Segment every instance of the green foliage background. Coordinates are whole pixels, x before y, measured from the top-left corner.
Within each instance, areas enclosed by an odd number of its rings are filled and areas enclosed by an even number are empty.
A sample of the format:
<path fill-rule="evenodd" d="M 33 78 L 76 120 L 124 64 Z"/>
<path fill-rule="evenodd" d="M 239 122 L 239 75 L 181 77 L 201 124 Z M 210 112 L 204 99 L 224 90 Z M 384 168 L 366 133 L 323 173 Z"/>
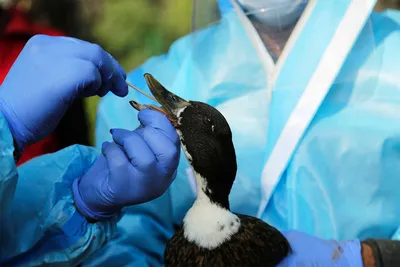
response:
<path fill-rule="evenodd" d="M 180 37 L 190 32 L 192 0 L 102 0 L 95 13 L 95 17 L 92 21 L 91 35 L 93 35 L 93 39 L 114 56 L 122 64 L 127 74 L 152 56 L 161 54 L 167 52 L 171 43 Z M 98 97 L 87 98 L 87 111 L 90 121 L 91 142 L 93 143 L 96 112 L 99 99 Z M 90 3 L 86 2 L 89 6 L 84 8 L 90 8 Z"/>

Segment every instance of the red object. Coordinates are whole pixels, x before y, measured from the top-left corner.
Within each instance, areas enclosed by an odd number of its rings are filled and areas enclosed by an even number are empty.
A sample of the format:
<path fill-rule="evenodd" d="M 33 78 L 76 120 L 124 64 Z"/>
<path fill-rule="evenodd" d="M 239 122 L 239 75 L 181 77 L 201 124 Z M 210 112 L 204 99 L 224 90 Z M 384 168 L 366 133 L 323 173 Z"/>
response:
<path fill-rule="evenodd" d="M 17 9 L 12 9 L 8 10 L 10 18 L 4 30 L 0 35 L 0 83 L 1 85 L 9 70 L 28 40 L 33 36 L 37 34 L 42 34 L 54 36 L 65 36 L 62 32 L 46 26 L 34 24 L 31 22 L 25 14 Z M 17 164 L 17 166 L 37 156 L 54 152 L 60 149 L 58 145 L 56 136 L 53 132 L 50 136 L 39 142 L 25 148 L 21 157 Z"/>

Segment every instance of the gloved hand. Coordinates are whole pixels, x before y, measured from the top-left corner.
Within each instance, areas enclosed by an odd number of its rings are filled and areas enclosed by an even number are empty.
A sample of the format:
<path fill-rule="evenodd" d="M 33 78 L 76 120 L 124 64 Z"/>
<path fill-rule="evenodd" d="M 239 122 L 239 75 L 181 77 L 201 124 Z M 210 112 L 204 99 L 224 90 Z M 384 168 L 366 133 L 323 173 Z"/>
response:
<path fill-rule="evenodd" d="M 125 81 L 126 75 L 123 69 L 110 55 L 97 45 L 69 37 L 54 37 L 43 35 L 36 35 L 29 40 L 14 63 L 0 88 L 0 110 L 8 122 L 11 131 L 20 151 L 28 145 L 41 140 L 51 133 L 56 127 L 70 105 L 76 98 L 94 96 L 94 95 L 103 96 L 110 90 L 115 94 L 122 97 L 127 95 L 128 89 Z"/>
<path fill-rule="evenodd" d="M 343 267 L 347 266 L 356 267 L 363 267 L 363 263 L 361 253 L 361 246 L 359 240 L 353 240 L 340 242 L 332 240 L 325 240 L 297 231 L 287 231 L 282 233 L 288 240 L 292 249 L 292 254 L 289 256 L 278 265 L 280 267 L 284 267 L 294 266 L 292 267 L 305 266 L 309 267 L 316 266 L 322 266 L 326 267 L 333 266 Z"/>
<path fill-rule="evenodd" d="M 162 195 L 170 185 L 175 177 L 180 155 L 180 141 L 175 129 L 165 115 L 153 110 L 146 109 L 139 112 L 138 117 L 142 126 L 133 131 L 118 129 L 111 130 L 114 142 L 104 142 L 102 149 L 102 153 L 90 169 L 81 179 L 77 179 L 73 185 L 75 204 L 79 211 L 85 216 L 94 220 L 101 220 L 111 217 L 123 207 L 149 201 Z"/>

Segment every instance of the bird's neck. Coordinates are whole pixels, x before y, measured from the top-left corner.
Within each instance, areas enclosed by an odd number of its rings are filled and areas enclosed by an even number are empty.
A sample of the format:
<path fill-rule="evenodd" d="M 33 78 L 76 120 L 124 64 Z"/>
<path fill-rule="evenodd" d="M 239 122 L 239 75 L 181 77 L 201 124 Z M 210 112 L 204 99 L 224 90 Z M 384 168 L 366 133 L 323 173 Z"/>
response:
<path fill-rule="evenodd" d="M 204 178 L 200 175 L 195 173 L 197 189 L 197 196 L 196 201 L 205 203 L 205 202 L 216 205 L 223 209 L 230 211 L 229 195 L 230 191 L 230 185 L 228 184 L 221 183 L 217 185 L 210 183 Z"/>
<path fill-rule="evenodd" d="M 218 196 L 217 192 L 212 192 L 207 186 L 207 180 L 195 172 L 197 188 L 197 196 L 196 200 L 185 216 L 183 223 L 184 229 L 184 234 L 187 239 L 195 243 L 199 246 L 208 249 L 212 249 L 218 246 L 230 238 L 233 234 L 237 233 L 240 227 L 240 219 L 234 214 L 230 212 L 229 207 L 228 194 L 225 196 L 217 198 L 214 196 Z"/>

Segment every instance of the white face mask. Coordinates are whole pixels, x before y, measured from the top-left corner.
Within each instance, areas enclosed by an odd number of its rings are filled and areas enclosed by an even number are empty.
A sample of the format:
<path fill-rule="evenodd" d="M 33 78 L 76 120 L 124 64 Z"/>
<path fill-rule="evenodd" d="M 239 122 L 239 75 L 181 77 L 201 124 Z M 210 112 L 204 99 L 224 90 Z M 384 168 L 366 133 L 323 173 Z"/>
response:
<path fill-rule="evenodd" d="M 246 12 L 252 15 L 265 24 L 269 26 L 274 27 L 284 28 L 293 24 L 298 20 L 305 8 L 309 0 L 237 0 L 242 6 Z"/>

